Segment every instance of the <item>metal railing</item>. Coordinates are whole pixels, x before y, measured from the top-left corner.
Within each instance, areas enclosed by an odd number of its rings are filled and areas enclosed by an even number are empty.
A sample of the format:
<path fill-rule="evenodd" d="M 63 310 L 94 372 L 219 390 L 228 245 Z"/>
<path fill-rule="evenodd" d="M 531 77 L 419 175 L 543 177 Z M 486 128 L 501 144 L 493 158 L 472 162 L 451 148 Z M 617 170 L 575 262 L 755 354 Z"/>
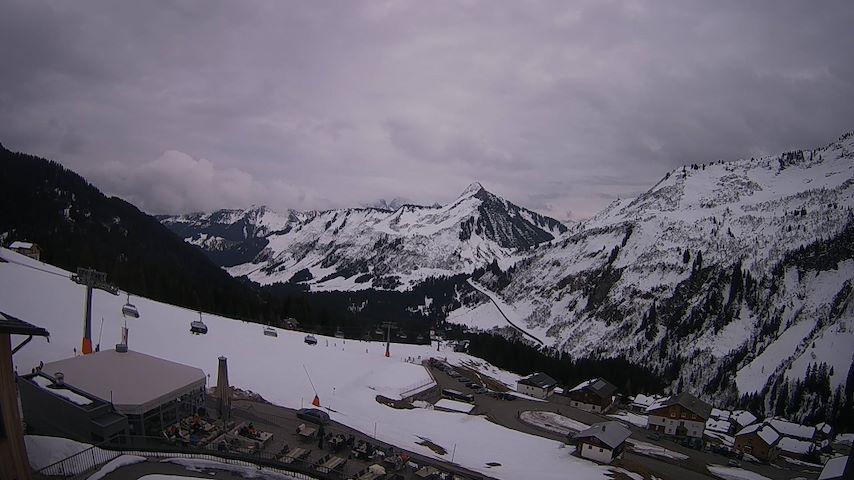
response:
<path fill-rule="evenodd" d="M 334 472 L 325 473 L 315 470 L 315 466 L 299 460 L 289 463 L 283 462 L 278 454 L 262 452 L 247 453 L 231 451 L 223 451 L 212 445 L 202 447 L 180 445 L 169 443 L 157 437 L 126 437 L 126 443 L 106 442 L 93 446 L 57 462 L 39 469 L 36 473 L 45 477 L 61 477 L 66 479 L 75 480 L 87 478 L 109 462 L 122 455 L 134 455 L 150 458 L 181 458 L 207 460 L 225 464 L 259 469 L 264 468 L 286 474 L 301 480 L 328 480 L 339 479 L 344 476 Z"/>

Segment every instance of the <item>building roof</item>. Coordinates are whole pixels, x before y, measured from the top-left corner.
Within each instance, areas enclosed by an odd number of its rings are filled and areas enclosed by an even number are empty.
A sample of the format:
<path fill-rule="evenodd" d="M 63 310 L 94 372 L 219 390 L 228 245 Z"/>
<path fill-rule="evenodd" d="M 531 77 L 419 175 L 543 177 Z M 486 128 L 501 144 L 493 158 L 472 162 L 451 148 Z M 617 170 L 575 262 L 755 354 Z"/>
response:
<path fill-rule="evenodd" d="M 525 378 L 519 380 L 518 383 L 537 387 L 547 389 L 555 387 L 557 385 L 557 381 L 546 374 L 541 372 L 537 372 Z"/>
<path fill-rule="evenodd" d="M 728 433 L 731 425 L 728 419 L 713 418 L 709 418 L 706 422 L 705 429 L 710 431 L 724 433 Z"/>
<path fill-rule="evenodd" d="M 804 439 L 813 439 L 815 435 L 815 427 L 803 425 L 787 421 L 781 418 L 775 417 L 764 420 L 765 422 L 771 425 L 779 432 L 783 435 L 795 438 Z"/>
<path fill-rule="evenodd" d="M 585 381 L 571 389 L 570 392 L 583 390 L 587 390 L 595 394 L 601 398 L 609 398 L 616 392 L 617 388 L 612 384 L 606 380 L 600 377 L 601 378 L 596 378 Z"/>
<path fill-rule="evenodd" d="M 818 423 L 815 427 L 818 431 L 828 435 L 833 432 L 832 431 L 832 426 L 825 422 Z"/>
<path fill-rule="evenodd" d="M 8 247 L 11 249 L 19 249 L 17 248 L 25 249 L 29 249 L 33 248 L 34 244 L 30 242 L 15 241 Z"/>
<path fill-rule="evenodd" d="M 831 480 L 842 479 L 844 474 L 846 465 L 849 457 L 847 456 L 838 456 L 828 460 L 824 466 L 817 480 Z"/>
<path fill-rule="evenodd" d="M 112 401 L 117 411 L 127 414 L 142 414 L 157 406 L 168 402 L 205 386 L 205 374 L 201 369 L 132 351 L 121 353 L 111 349 L 87 355 L 74 357 L 45 364 L 42 372 L 53 377 L 58 372 L 64 373 L 64 382 L 105 401 Z"/>
<path fill-rule="evenodd" d="M 23 335 L 42 336 L 47 337 L 49 336 L 49 332 L 43 328 L 31 324 L 3 312 L 0 312 L 0 333 Z"/>
<path fill-rule="evenodd" d="M 808 454 L 813 448 L 812 442 L 796 439 L 789 437 L 782 437 L 777 445 L 782 451 L 797 454 Z"/>
<path fill-rule="evenodd" d="M 759 424 L 755 424 L 748 426 L 736 433 L 735 437 L 755 433 L 769 446 L 774 445 L 781 437 L 778 431 L 768 424 L 761 423 Z"/>
<path fill-rule="evenodd" d="M 613 449 L 616 448 L 626 440 L 631 435 L 631 431 L 618 422 L 612 421 L 594 424 L 575 435 L 573 439 L 596 438 Z"/>
<path fill-rule="evenodd" d="M 708 404 L 686 391 L 670 397 L 660 402 L 656 402 L 647 409 L 647 412 L 650 413 L 656 410 L 673 405 L 680 405 L 690 411 L 704 419 L 708 419 L 711 413 L 712 407 Z"/>
<path fill-rule="evenodd" d="M 737 424 L 742 427 L 752 424 L 757 421 L 757 417 L 751 413 L 745 410 L 737 410 L 732 412 L 731 418 L 734 419 Z"/>

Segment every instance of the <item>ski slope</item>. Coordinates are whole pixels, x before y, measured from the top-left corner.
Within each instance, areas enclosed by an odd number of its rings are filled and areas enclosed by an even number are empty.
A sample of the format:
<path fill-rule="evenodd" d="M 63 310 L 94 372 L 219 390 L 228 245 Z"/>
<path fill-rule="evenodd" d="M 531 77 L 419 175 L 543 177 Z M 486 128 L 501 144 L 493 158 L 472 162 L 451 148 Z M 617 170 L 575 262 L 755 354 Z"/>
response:
<path fill-rule="evenodd" d="M 211 315 L 202 315 L 210 333 L 199 336 L 189 334 L 189 323 L 199 317 L 198 312 L 133 296 L 131 300 L 140 311 L 141 319 L 128 321 L 130 349 L 200 368 L 209 375 L 208 386 L 216 385 L 217 357 L 223 355 L 228 358 L 229 376 L 232 385 L 258 393 L 275 404 L 296 408 L 308 405 L 315 395 L 305 371 L 309 373 L 322 403 L 334 420 L 365 432 L 376 430 L 378 439 L 428 456 L 448 460 L 416 442 L 425 437 L 451 451 L 455 446 L 455 463 L 490 476 L 505 479 L 526 478 L 565 479 L 567 471 L 582 479 L 608 478 L 609 469 L 572 456 L 572 450 L 561 443 L 511 430 L 494 424 L 479 416 L 425 409 L 397 410 L 374 401 L 377 394 L 394 398 L 416 386 L 431 382 L 429 375 L 421 365 L 404 361 L 439 355 L 454 363 L 483 361 L 448 349 L 436 353 L 436 346 L 392 345 L 392 358 L 384 357 L 384 344 L 319 336 L 316 347 L 305 344 L 301 333 L 279 329 L 277 338 L 264 336 L 260 325 Z M 69 273 L 1 248 L 0 283 L 0 310 L 47 329 L 51 335 L 50 343 L 36 338 L 14 356 L 13 363 L 18 372 L 28 372 L 41 361 L 46 363 L 71 356 L 81 343 L 84 288 L 69 279 Z M 123 321 L 120 312 L 126 297 L 95 291 L 93 298 L 93 343 L 97 343 L 102 317 L 104 321 L 100 347 L 108 349 L 118 342 Z M 12 343 L 18 345 L 24 338 L 13 335 Z M 500 467 L 487 467 L 488 462 L 501 463 Z"/>

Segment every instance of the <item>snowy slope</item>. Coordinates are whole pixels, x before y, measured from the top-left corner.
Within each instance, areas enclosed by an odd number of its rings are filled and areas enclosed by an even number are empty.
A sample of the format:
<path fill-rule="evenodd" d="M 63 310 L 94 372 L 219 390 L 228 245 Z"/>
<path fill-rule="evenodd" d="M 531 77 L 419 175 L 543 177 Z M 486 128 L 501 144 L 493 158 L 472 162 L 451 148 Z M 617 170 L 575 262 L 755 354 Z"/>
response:
<path fill-rule="evenodd" d="M 557 221 L 520 207 L 486 191 L 479 183 L 473 183 L 455 200 L 445 205 L 433 206 L 402 205 L 393 210 L 377 208 L 359 208 L 300 213 L 291 211 L 284 215 L 278 215 L 263 207 L 160 218 L 163 223 L 187 241 L 203 248 L 211 257 L 235 276 L 245 275 L 262 284 L 293 281 L 303 283 L 314 290 L 349 290 L 373 288 L 389 289 L 406 288 L 428 277 L 467 272 L 496 260 L 506 268 L 520 257 L 520 251 L 554 238 L 566 231 L 566 227 Z"/>
<path fill-rule="evenodd" d="M 670 172 L 641 197 L 617 200 L 593 218 L 579 224 L 563 237 L 536 247 L 531 255 L 517 264 L 508 285 L 493 290 L 519 318 L 526 330 L 545 332 L 543 341 L 574 355 L 623 355 L 663 372 L 675 368 L 682 381 L 703 395 L 727 403 L 746 393 L 759 391 L 777 377 L 802 378 L 809 364 L 825 362 L 834 367 L 833 388 L 844 381 L 854 353 L 854 316 L 851 298 L 854 262 L 850 246 L 854 233 L 854 135 L 848 134 L 826 147 L 753 159 L 688 166 Z M 484 324 L 475 305 L 449 313 L 455 323 Z"/>
<path fill-rule="evenodd" d="M 130 297 L 141 313 L 141 319 L 128 322 L 130 349 L 201 368 L 210 375 L 209 386 L 216 382 L 217 356 L 228 357 L 229 377 L 233 385 L 256 392 L 276 404 L 297 408 L 308 404 L 315 395 L 302 366 L 310 373 L 323 405 L 331 408 L 331 418 L 365 432 L 372 432 L 376 423 L 377 436 L 382 440 L 427 455 L 442 458 L 426 447 L 416 444 L 421 435 L 450 450 L 456 445 L 455 462 L 493 477 L 512 479 L 521 478 L 564 479 L 567 471 L 575 472 L 578 478 L 606 478 L 607 469 L 571 456 L 572 449 L 550 440 L 517 432 L 495 425 L 482 417 L 424 409 L 399 410 L 384 406 L 374 400 L 377 394 L 393 397 L 431 380 L 423 366 L 402 361 L 407 357 L 422 358 L 437 354 L 434 346 L 393 345 L 391 358 L 384 358 L 384 344 L 320 337 L 317 346 L 305 345 L 302 334 L 280 329 L 277 338 L 263 336 L 261 326 L 215 316 L 203 315 L 210 333 L 197 337 L 189 333 L 189 322 L 199 317 L 197 312 L 136 297 Z M 68 280 L 68 273 L 1 248 L 0 257 L 9 260 L 0 264 L 0 309 L 50 330 L 51 342 L 35 339 L 13 357 L 17 371 L 26 372 L 40 361 L 49 362 L 71 356 L 74 348 L 80 345 L 83 287 Z M 106 349 L 118 341 L 122 324 L 120 310 L 126 298 L 96 291 L 93 303 L 93 319 L 105 318 L 101 345 Z M 483 363 L 478 359 L 448 350 L 439 353 L 453 363 Z M 488 468 L 486 462 L 499 462 L 501 467 Z M 15 337 L 14 344 L 24 339 Z"/>

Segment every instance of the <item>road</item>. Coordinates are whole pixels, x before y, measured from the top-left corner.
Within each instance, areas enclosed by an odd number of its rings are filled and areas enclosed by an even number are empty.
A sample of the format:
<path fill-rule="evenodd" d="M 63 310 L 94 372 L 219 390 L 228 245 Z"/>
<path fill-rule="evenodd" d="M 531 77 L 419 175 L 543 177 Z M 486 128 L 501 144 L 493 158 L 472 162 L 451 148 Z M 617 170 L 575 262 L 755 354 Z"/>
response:
<path fill-rule="evenodd" d="M 543 341 L 520 327 L 510 320 L 494 297 L 496 295 L 470 279 L 466 281 L 478 291 L 486 296 L 491 301 L 502 316 L 510 325 L 522 334 L 536 342 L 540 346 L 544 345 Z"/>

